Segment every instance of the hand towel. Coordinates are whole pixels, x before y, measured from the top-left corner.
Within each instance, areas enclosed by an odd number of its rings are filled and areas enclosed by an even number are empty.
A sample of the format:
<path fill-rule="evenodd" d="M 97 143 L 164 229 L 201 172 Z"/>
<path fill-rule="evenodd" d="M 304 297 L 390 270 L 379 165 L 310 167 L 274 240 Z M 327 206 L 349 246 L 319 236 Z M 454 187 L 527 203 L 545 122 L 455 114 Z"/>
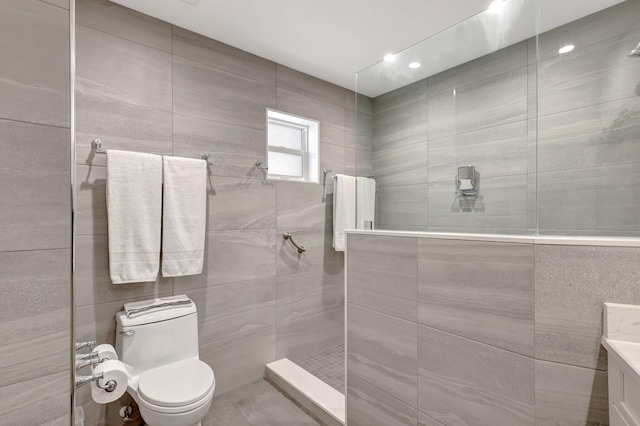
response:
<path fill-rule="evenodd" d="M 355 177 L 337 174 L 334 188 L 333 211 L 333 246 L 336 251 L 345 251 L 346 241 L 345 229 L 355 229 L 356 217 L 356 181 Z"/>
<path fill-rule="evenodd" d="M 114 284 L 137 282 L 152 282 L 156 280 L 159 268 L 161 232 L 162 190 L 162 159 L 159 155 L 113 150 L 107 150 L 107 205 L 108 219 L 109 265 L 111 279 Z"/>
<path fill-rule="evenodd" d="M 201 274 L 203 267 L 206 222 L 207 172 L 207 165 L 206 160 L 163 156 L 164 176 L 162 258 L 162 276 L 167 277 Z"/>
<path fill-rule="evenodd" d="M 363 177 L 356 177 L 356 229 L 373 229 L 375 217 L 376 182 L 374 179 Z M 371 221 L 371 228 L 365 226 L 365 222 Z"/>
<path fill-rule="evenodd" d="M 125 303 L 124 305 L 124 309 L 128 318 L 134 318 L 146 314 L 152 313 L 169 309 L 182 308 L 190 306 L 194 302 L 184 294 L 183 295 L 169 296 L 142 301 Z"/>

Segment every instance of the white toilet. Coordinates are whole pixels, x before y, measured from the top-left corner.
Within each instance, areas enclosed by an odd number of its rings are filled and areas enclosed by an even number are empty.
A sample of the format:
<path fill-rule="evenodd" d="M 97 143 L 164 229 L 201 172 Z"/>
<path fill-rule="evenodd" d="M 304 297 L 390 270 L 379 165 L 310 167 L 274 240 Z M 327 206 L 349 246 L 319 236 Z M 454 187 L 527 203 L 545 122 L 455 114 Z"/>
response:
<path fill-rule="evenodd" d="M 215 379 L 213 371 L 210 366 L 199 360 L 197 321 L 197 313 L 195 303 L 186 305 L 158 304 L 153 308 L 129 318 L 126 311 L 117 312 L 116 350 L 120 359 L 129 369 L 128 391 L 138 405 L 143 419 L 149 426 L 198 426 L 210 408 L 215 388 Z M 148 301 L 150 306 L 159 299 Z"/>

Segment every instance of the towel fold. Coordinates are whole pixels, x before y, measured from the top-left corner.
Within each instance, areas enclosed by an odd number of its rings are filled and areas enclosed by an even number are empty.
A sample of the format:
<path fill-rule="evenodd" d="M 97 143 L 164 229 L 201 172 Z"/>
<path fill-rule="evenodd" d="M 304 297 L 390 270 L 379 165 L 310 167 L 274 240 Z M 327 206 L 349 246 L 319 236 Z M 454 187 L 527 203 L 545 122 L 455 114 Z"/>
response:
<path fill-rule="evenodd" d="M 345 251 L 346 241 L 345 229 L 355 229 L 356 217 L 356 177 L 337 174 L 334 187 L 333 210 L 333 246 L 336 251 Z"/>
<path fill-rule="evenodd" d="M 161 233 L 162 177 L 162 159 L 159 155 L 113 150 L 107 150 L 107 205 L 108 219 L 109 265 L 111 279 L 114 284 L 137 282 L 152 282 L 156 280 L 159 268 Z"/>
<path fill-rule="evenodd" d="M 162 247 L 162 276 L 167 277 L 182 276 L 200 274 L 203 268 L 204 250 L 206 229 L 207 164 L 205 160 L 163 156 L 164 172 L 163 226 Z"/>
<path fill-rule="evenodd" d="M 124 309 L 128 318 L 134 318 L 142 315 L 156 312 L 169 309 L 181 308 L 189 306 L 194 302 L 184 294 L 182 295 L 170 296 L 135 302 L 125 303 L 124 305 Z"/>
<path fill-rule="evenodd" d="M 356 177 L 356 229 L 373 229 L 375 217 L 376 182 L 374 179 L 363 177 Z M 365 226 L 365 222 L 371 222 L 371 227 Z"/>

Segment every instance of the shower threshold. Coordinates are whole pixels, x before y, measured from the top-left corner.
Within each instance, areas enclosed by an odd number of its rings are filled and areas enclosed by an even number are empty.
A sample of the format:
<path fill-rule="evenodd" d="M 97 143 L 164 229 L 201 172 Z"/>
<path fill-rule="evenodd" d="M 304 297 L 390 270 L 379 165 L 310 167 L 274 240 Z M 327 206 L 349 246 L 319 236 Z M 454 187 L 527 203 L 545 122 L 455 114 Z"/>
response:
<path fill-rule="evenodd" d="M 283 358 L 266 365 L 265 375 L 267 379 L 300 405 L 329 426 L 341 426 L 345 424 L 345 398 L 343 394 L 305 370 L 287 358 Z"/>

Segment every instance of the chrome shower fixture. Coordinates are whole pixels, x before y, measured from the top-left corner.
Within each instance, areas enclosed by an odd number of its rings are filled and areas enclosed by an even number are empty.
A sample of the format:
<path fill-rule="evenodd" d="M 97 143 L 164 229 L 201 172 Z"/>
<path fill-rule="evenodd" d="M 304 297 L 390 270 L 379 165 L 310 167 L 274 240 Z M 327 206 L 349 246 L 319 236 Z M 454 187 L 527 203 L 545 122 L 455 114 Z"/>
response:
<path fill-rule="evenodd" d="M 636 48 L 632 50 L 629 54 L 629 56 L 640 56 L 640 42 L 636 47 Z"/>

